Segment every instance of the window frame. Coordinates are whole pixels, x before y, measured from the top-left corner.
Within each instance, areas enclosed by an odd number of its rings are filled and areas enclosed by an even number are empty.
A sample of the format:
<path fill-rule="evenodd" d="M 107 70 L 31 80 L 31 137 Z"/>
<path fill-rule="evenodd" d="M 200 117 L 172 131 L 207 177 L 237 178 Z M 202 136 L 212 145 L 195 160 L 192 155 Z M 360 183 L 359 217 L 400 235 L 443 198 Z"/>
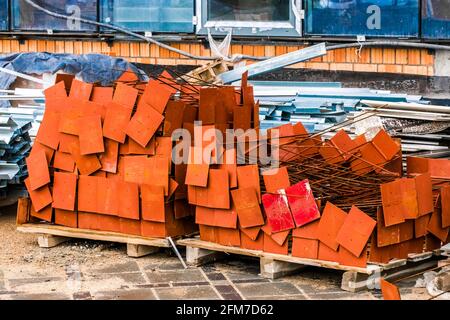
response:
<path fill-rule="evenodd" d="M 210 29 L 212 35 L 226 35 L 231 28 L 233 31 L 233 36 L 266 37 L 302 37 L 303 33 L 303 0 L 289 0 L 289 21 L 284 22 L 276 21 L 269 22 L 241 21 L 230 20 L 226 21 L 216 21 L 208 20 L 208 0 L 195 0 L 195 5 L 196 33 L 199 35 L 204 35 L 208 34 L 208 29 Z M 271 30 L 261 30 L 254 32 L 254 28 L 271 28 Z M 297 9 L 297 13 L 293 11 Z M 295 8 L 293 5 L 295 2 Z"/>

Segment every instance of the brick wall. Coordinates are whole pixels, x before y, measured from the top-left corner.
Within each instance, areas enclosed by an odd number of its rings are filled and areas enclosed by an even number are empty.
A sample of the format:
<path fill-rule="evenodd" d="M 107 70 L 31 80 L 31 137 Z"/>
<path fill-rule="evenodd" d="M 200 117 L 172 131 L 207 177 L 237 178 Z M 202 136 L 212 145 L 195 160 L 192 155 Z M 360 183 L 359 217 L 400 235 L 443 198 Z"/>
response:
<path fill-rule="evenodd" d="M 291 66 L 295 68 L 304 68 L 320 70 L 365 72 L 396 73 L 434 76 L 434 54 L 430 54 L 429 50 L 413 49 L 376 48 L 364 48 L 358 54 L 356 48 L 331 51 L 325 56 Z M 135 42 L 115 41 L 111 47 L 106 42 L 96 41 L 32 40 L 24 40 L 21 45 L 18 40 L 2 39 L 0 43 L 0 53 L 29 52 L 44 51 L 56 53 L 70 53 L 79 54 L 96 53 L 113 54 L 133 62 L 164 65 L 201 65 L 205 61 L 197 61 L 185 58 L 177 54 L 150 44 Z M 300 49 L 303 46 L 287 45 L 249 45 L 233 44 L 231 50 L 232 54 L 242 54 L 260 56 L 274 56 Z M 202 56 L 210 56 L 210 50 L 197 43 L 171 43 L 175 47 Z"/>

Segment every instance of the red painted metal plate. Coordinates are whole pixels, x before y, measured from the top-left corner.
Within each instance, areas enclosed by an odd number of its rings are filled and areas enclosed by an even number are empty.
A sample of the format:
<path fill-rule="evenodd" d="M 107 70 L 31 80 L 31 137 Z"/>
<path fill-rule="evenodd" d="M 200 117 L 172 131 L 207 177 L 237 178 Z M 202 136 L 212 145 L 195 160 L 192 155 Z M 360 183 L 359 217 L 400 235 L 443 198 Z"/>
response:
<path fill-rule="evenodd" d="M 227 210 L 219 209 L 215 209 L 197 206 L 196 209 L 196 223 L 198 224 L 210 226 L 226 228 L 237 229 L 237 225 L 238 217 L 236 210 L 234 208 Z"/>
<path fill-rule="evenodd" d="M 79 133 L 80 151 L 81 155 L 87 155 L 101 153 L 105 152 L 105 148 L 103 138 L 102 125 L 101 118 L 98 114 L 94 116 L 89 116 L 79 118 Z"/>
<path fill-rule="evenodd" d="M 264 225 L 265 222 L 262 213 L 258 199 L 256 191 L 254 188 L 248 188 L 242 189 L 243 188 L 231 191 L 232 196 L 234 205 L 236 209 L 239 219 L 240 225 L 244 228 L 258 227 Z"/>
<path fill-rule="evenodd" d="M 35 190 L 50 183 L 50 176 L 48 167 L 47 158 L 45 152 L 42 150 L 36 152 L 29 156 L 26 160 L 29 176 L 29 186 L 30 190 Z"/>
<path fill-rule="evenodd" d="M 32 190 L 31 187 L 30 182 L 30 178 L 25 179 L 25 184 L 28 191 L 29 192 L 33 207 L 36 212 L 39 212 L 52 203 L 52 195 L 51 195 L 49 187 L 47 186 L 42 187 L 38 189 Z"/>
<path fill-rule="evenodd" d="M 160 222 L 166 222 L 166 217 L 164 199 L 164 188 L 161 186 L 145 185 L 141 185 L 142 210 L 142 218 L 147 221 Z"/>
<path fill-rule="evenodd" d="M 338 233 L 336 240 L 339 244 L 350 252 L 356 257 L 360 257 L 370 238 L 372 233 L 376 226 L 377 222 L 355 206 L 353 206 L 346 218 L 344 223 Z"/>
<path fill-rule="evenodd" d="M 337 237 L 339 232 L 347 217 L 347 215 L 344 211 L 332 204 L 333 203 L 328 202 L 325 208 L 319 223 L 318 230 L 318 238 L 322 243 L 326 245 L 333 250 L 337 252 L 339 245 L 337 241 Z"/>
<path fill-rule="evenodd" d="M 155 134 L 161 125 L 165 117 L 163 116 L 152 108 L 148 106 L 139 107 L 129 123 L 126 128 L 127 135 L 140 145 L 145 148 L 149 143 L 151 139 Z"/>
<path fill-rule="evenodd" d="M 291 186 L 288 172 L 287 167 L 283 167 L 264 171 L 262 174 L 267 193 L 276 193 L 280 190 L 285 190 Z"/>
<path fill-rule="evenodd" d="M 241 166 L 237 168 L 237 170 L 238 184 L 239 188 L 254 188 L 257 192 L 259 202 L 261 203 L 260 179 L 259 170 L 257 165 L 250 165 L 246 166 Z"/>
<path fill-rule="evenodd" d="M 295 222 L 297 227 L 300 227 L 319 219 L 320 219 L 320 212 L 311 189 L 310 185 L 308 180 L 304 180 L 293 186 L 286 189 L 286 193 L 288 196 L 288 200 L 291 211 Z"/>
<path fill-rule="evenodd" d="M 263 204 L 267 218 L 273 233 L 277 233 L 283 231 L 294 229 L 295 225 L 291 212 L 289 208 L 287 196 L 279 194 L 275 195 L 271 194 L 265 194 L 262 198 Z"/>
<path fill-rule="evenodd" d="M 53 195 L 53 199 L 52 208 L 70 211 L 75 211 L 76 190 L 77 186 L 77 175 L 70 173 L 66 173 L 54 172 Z"/>
<path fill-rule="evenodd" d="M 113 140 L 107 139 L 105 139 L 105 153 L 101 155 L 100 156 L 100 161 L 102 166 L 101 170 L 110 173 L 117 173 L 118 161 L 119 147 L 119 143 Z"/>
<path fill-rule="evenodd" d="M 124 143 L 126 138 L 126 129 L 130 121 L 132 114 L 132 109 L 116 104 L 112 104 L 107 108 L 103 128 L 103 133 L 104 137 L 111 139 L 120 143 Z"/>

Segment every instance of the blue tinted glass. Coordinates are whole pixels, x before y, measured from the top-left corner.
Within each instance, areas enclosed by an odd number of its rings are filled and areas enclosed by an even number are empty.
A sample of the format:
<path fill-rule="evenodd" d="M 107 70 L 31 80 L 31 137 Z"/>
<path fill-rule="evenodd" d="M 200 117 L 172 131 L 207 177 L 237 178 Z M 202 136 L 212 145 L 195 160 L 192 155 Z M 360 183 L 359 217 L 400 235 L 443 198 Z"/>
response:
<path fill-rule="evenodd" d="M 14 29 L 23 30 L 44 30 L 51 29 L 57 31 L 95 31 L 97 26 L 82 24 L 76 21 L 57 18 L 51 16 L 34 8 L 23 0 L 12 0 L 13 10 L 13 25 Z M 97 21 L 97 0 L 35 0 L 34 2 L 42 7 L 54 12 L 76 17 L 80 17 L 92 20 Z"/>
<path fill-rule="evenodd" d="M 422 34 L 424 38 L 441 39 L 450 39 L 450 0 L 423 0 L 422 9 Z"/>
<path fill-rule="evenodd" d="M 0 0 L 0 30 L 7 30 L 8 28 L 8 0 Z"/>
<path fill-rule="evenodd" d="M 192 22 L 194 10 L 194 0 L 100 0 L 101 6 L 101 16 L 102 22 L 108 23 L 128 28 L 134 31 L 169 32 L 193 32 L 193 24 Z"/>
<path fill-rule="evenodd" d="M 419 0 L 381 0 L 377 1 L 369 0 L 306 0 L 306 12 L 307 16 L 305 29 L 307 34 L 322 35 L 329 35 L 352 36 L 358 35 L 377 36 L 410 37 L 418 36 L 419 32 Z"/>

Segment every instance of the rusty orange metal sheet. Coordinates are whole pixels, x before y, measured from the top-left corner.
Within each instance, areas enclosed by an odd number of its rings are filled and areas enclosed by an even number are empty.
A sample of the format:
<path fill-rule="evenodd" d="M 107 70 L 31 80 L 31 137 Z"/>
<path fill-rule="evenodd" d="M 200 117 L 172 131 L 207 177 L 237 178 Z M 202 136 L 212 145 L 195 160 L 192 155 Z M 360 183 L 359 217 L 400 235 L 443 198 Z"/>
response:
<path fill-rule="evenodd" d="M 37 141 L 42 144 L 53 149 L 53 150 L 57 150 L 59 145 L 60 139 L 59 127 L 60 115 L 59 113 L 47 110 L 44 115 L 42 122 L 40 125 L 36 138 Z"/>
<path fill-rule="evenodd" d="M 79 118 L 83 115 L 83 111 L 78 104 L 82 102 L 74 98 L 70 100 L 71 107 L 67 110 L 66 110 L 61 114 L 61 118 L 59 122 L 59 126 L 58 128 L 59 132 L 72 135 L 79 135 Z"/>
<path fill-rule="evenodd" d="M 219 161 L 219 169 L 224 169 L 228 171 L 230 188 L 235 188 L 238 186 L 237 177 L 237 168 L 236 153 L 236 149 L 227 149 L 223 154 L 221 158 L 221 161 Z"/>
<path fill-rule="evenodd" d="M 101 164 L 96 155 L 89 155 L 85 156 L 81 155 L 78 138 L 71 143 L 70 148 L 70 153 L 72 157 L 76 164 L 77 168 L 81 175 L 90 175 L 101 169 Z"/>
<path fill-rule="evenodd" d="M 136 183 L 140 185 L 146 184 L 150 185 L 161 186 L 164 188 L 164 193 L 167 197 L 169 194 L 169 175 L 167 165 L 167 158 L 162 156 L 155 156 L 151 157 L 141 156 L 129 156 L 124 158 L 125 181 Z"/>
<path fill-rule="evenodd" d="M 120 181 L 122 182 L 117 182 L 118 188 L 119 205 L 118 210 L 118 216 L 122 218 L 130 219 L 135 220 L 140 220 L 140 216 L 139 187 L 137 184 Z"/>
<path fill-rule="evenodd" d="M 114 89 L 111 87 L 94 87 L 92 92 L 91 101 L 98 103 L 100 103 L 106 105 L 110 105 L 113 100 Z"/>
<path fill-rule="evenodd" d="M 390 283 L 383 279 L 380 279 L 380 284 L 383 297 L 384 300 L 401 300 L 400 292 L 398 287 Z"/>
<path fill-rule="evenodd" d="M 450 185 L 447 185 L 441 188 L 440 198 L 442 211 L 442 227 L 445 228 L 450 227 Z"/>
<path fill-rule="evenodd" d="M 189 205 L 185 200 L 175 200 L 174 203 L 174 210 L 175 218 L 177 219 L 181 219 L 192 216 L 195 216 L 195 208 L 197 207 Z"/>
<path fill-rule="evenodd" d="M 72 83 L 75 78 L 75 75 L 65 74 L 56 74 L 55 84 L 57 84 L 62 81 L 64 82 L 64 85 L 66 92 L 70 90 Z"/>
<path fill-rule="evenodd" d="M 320 219 L 320 212 L 311 189 L 308 179 L 300 182 L 293 186 L 286 189 L 286 193 L 288 196 L 288 200 L 289 204 L 296 226 L 299 227 L 303 226 L 316 220 Z"/>
<path fill-rule="evenodd" d="M 377 263 L 381 263 L 385 264 L 389 262 L 393 257 L 394 259 L 393 252 L 397 245 L 393 245 L 382 247 L 378 247 L 377 244 L 377 238 L 376 233 L 373 233 L 371 240 L 371 242 L 368 261 L 370 262 Z"/>
<path fill-rule="evenodd" d="M 265 233 L 264 234 L 264 244 L 263 251 L 269 253 L 279 254 L 283 255 L 287 255 L 289 250 L 288 241 L 284 241 L 286 242 L 281 246 L 276 242 L 272 239 L 273 238 Z"/>
<path fill-rule="evenodd" d="M 429 215 L 422 216 L 413 221 L 414 223 L 414 234 L 416 238 L 424 237 L 425 236 L 428 234 L 428 230 L 427 229 L 431 216 L 431 214 L 427 214 Z"/>
<path fill-rule="evenodd" d="M 77 136 L 66 134 L 61 133 L 60 136 L 60 140 L 59 151 L 65 153 L 71 153 L 71 145 L 74 143 L 78 143 L 79 140 Z"/>
<path fill-rule="evenodd" d="M 52 196 L 50 192 L 50 190 L 48 186 L 44 186 L 38 189 L 33 190 L 31 189 L 30 178 L 25 179 L 25 185 L 30 195 L 33 207 L 36 212 L 39 212 L 52 203 Z"/>
<path fill-rule="evenodd" d="M 172 89 L 170 87 L 155 80 L 150 80 L 139 102 L 138 107 L 142 107 L 146 108 L 150 106 L 157 112 L 160 114 L 163 114 L 170 98 L 173 93 Z"/>
<path fill-rule="evenodd" d="M 226 228 L 237 229 L 238 216 L 235 208 L 233 208 L 228 210 L 207 208 L 198 206 L 196 208 L 196 223 L 198 224 L 210 226 Z"/>
<path fill-rule="evenodd" d="M 345 249 L 344 247 L 340 246 L 339 248 L 338 257 L 339 257 L 338 261 L 340 265 L 347 266 L 357 267 L 362 268 L 366 268 L 367 266 L 367 262 L 368 258 L 367 253 L 367 247 L 365 247 L 362 253 L 359 257 L 354 256 L 351 252 Z"/>
<path fill-rule="evenodd" d="M 204 125 L 216 124 L 216 105 L 220 103 L 220 99 L 218 95 L 219 93 L 218 88 L 202 88 L 200 91 L 200 98 L 198 118 Z"/>
<path fill-rule="evenodd" d="M 248 235 L 241 230 L 241 248 L 249 250 L 262 251 L 264 250 L 264 235 L 260 234 L 254 238 L 249 237 Z"/>
<path fill-rule="evenodd" d="M 381 131 L 373 138 L 372 143 L 373 145 L 384 158 L 387 162 L 393 159 L 401 150 L 401 144 L 396 142 L 392 137 L 383 130 L 379 130 Z"/>
<path fill-rule="evenodd" d="M 241 231 L 232 229 L 224 228 L 216 228 L 217 242 L 222 245 L 225 246 L 236 247 L 240 247 L 241 243 L 240 236 L 240 232 Z"/>
<path fill-rule="evenodd" d="M 80 151 L 81 155 L 89 155 L 94 154 L 101 153 L 105 152 L 105 148 L 103 138 L 102 125 L 101 118 L 98 114 L 94 116 L 89 116 L 83 117 L 79 119 L 79 133 Z"/>
<path fill-rule="evenodd" d="M 350 137 L 344 130 L 340 130 L 327 144 L 326 142 L 326 148 L 322 147 L 319 151 L 326 161 L 331 164 L 341 163 L 341 162 L 349 160 L 354 153 L 358 150 L 358 144 L 350 138 Z"/>
<path fill-rule="evenodd" d="M 247 166 L 241 166 L 237 168 L 237 170 L 238 184 L 239 188 L 254 188 L 257 192 L 259 202 L 261 203 L 260 179 L 258 166 L 256 165 L 249 165 Z"/>
<path fill-rule="evenodd" d="M 149 106 L 139 107 L 129 123 L 126 128 L 126 134 L 136 142 L 140 145 L 145 148 L 146 147 L 161 125 L 164 119 L 162 115 Z"/>
<path fill-rule="evenodd" d="M 432 181 L 430 173 L 426 173 L 418 176 L 415 179 L 415 185 L 417 196 L 418 209 L 418 213 L 419 217 L 432 213 L 434 208 L 433 203 Z"/>
<path fill-rule="evenodd" d="M 105 153 L 101 154 L 99 158 L 102 167 L 101 170 L 110 173 L 117 173 L 118 162 L 119 150 L 119 143 L 113 140 L 109 139 L 105 139 Z"/>
<path fill-rule="evenodd" d="M 113 98 L 113 102 L 117 104 L 121 105 L 129 109 L 133 109 L 137 99 L 138 95 L 138 90 L 132 87 L 122 83 L 118 83 L 114 92 Z"/>
<path fill-rule="evenodd" d="M 168 161 L 168 167 L 169 173 L 171 173 L 172 165 L 172 151 L 173 143 L 171 137 L 156 137 L 156 146 L 155 151 L 156 155 L 166 157 Z"/>
<path fill-rule="evenodd" d="M 93 84 L 86 83 L 75 79 L 72 81 L 72 85 L 70 90 L 69 97 L 71 97 L 87 101 L 90 100 L 91 94 L 92 94 Z"/>
<path fill-rule="evenodd" d="M 141 236 L 141 222 L 137 220 L 128 219 L 120 218 L 120 233 L 124 234 Z"/>
<path fill-rule="evenodd" d="M 132 139 L 127 137 L 125 142 L 124 144 L 120 144 L 119 149 L 120 156 L 121 155 L 156 155 L 156 139 L 152 138 L 149 144 L 144 148 L 137 143 Z"/>
<path fill-rule="evenodd" d="M 50 166 L 50 164 L 55 153 L 55 150 L 52 149 L 36 141 L 35 141 L 33 145 L 32 149 L 30 153 L 30 157 L 33 157 L 35 154 L 41 152 L 39 151 L 44 151 L 46 156 L 47 162 Z"/>
<path fill-rule="evenodd" d="M 338 249 L 335 250 L 329 247 L 322 242 L 319 242 L 319 248 L 318 255 L 318 259 L 324 261 L 338 262 L 339 260 L 339 254 Z"/>
<path fill-rule="evenodd" d="M 396 224 L 403 223 L 407 219 L 416 219 L 418 216 L 418 208 L 416 186 L 415 180 L 406 178 L 402 179 L 399 179 L 393 182 L 381 185 L 381 190 L 383 206 L 385 226 L 391 226 Z"/>
<path fill-rule="evenodd" d="M 185 103 L 181 101 L 169 101 L 166 108 L 164 126 L 163 131 L 163 135 L 167 137 L 171 137 L 173 132 L 178 129 L 182 128 L 185 107 Z"/>
<path fill-rule="evenodd" d="M 33 206 L 31 206 L 30 211 L 30 216 L 38 219 L 44 221 L 49 222 L 51 223 L 53 219 L 53 209 L 50 205 L 46 207 L 38 212 L 36 212 Z"/>
<path fill-rule="evenodd" d="M 295 257 L 309 259 L 318 259 L 319 241 L 317 240 L 308 239 L 300 238 L 293 238 L 292 245 L 292 256 Z"/>
<path fill-rule="evenodd" d="M 126 129 L 130 121 L 132 114 L 132 109 L 116 104 L 111 104 L 106 111 L 105 119 L 103 125 L 103 133 L 104 137 L 111 139 L 120 143 L 124 143 L 126 138 Z"/>
<path fill-rule="evenodd" d="M 305 239 L 316 240 L 318 239 L 318 233 L 319 221 L 316 221 L 295 229 L 294 228 L 292 236 Z"/>
<path fill-rule="evenodd" d="M 63 210 L 59 209 L 55 209 L 55 224 L 72 228 L 78 228 L 78 215 L 76 212 Z"/>
<path fill-rule="evenodd" d="M 281 246 L 285 243 L 289 236 L 291 232 L 291 230 L 283 231 L 274 233 L 271 225 L 270 225 L 267 220 L 266 223 L 261 229 L 265 234 L 271 237 L 271 239 L 279 245 Z"/>
<path fill-rule="evenodd" d="M 249 129 L 251 129 L 252 111 L 252 106 L 246 105 L 242 105 L 244 106 L 236 106 L 234 109 L 233 115 L 234 117 L 233 122 L 233 126 L 234 130 L 241 129 L 245 131 Z"/>
<path fill-rule="evenodd" d="M 336 240 L 339 244 L 350 252 L 356 257 L 360 257 L 370 238 L 372 233 L 376 226 L 377 222 L 365 213 L 355 206 L 353 206 L 346 218 L 343 225 L 340 229 L 338 234 Z"/>
<path fill-rule="evenodd" d="M 118 189 L 118 182 L 111 179 L 100 177 L 80 176 L 78 183 L 78 207 L 79 211 L 102 214 L 106 215 L 117 216 L 119 212 L 119 201 L 120 199 Z"/>
<path fill-rule="evenodd" d="M 325 207 L 318 228 L 318 238 L 322 243 L 326 245 L 333 250 L 337 252 L 339 245 L 337 238 L 338 234 L 346 219 L 347 215 L 344 211 L 332 204 L 333 203 L 328 202 Z"/>
<path fill-rule="evenodd" d="M 244 228 L 240 227 L 241 233 L 242 234 L 243 234 L 247 237 L 253 241 L 255 241 L 257 240 L 259 236 L 261 231 L 261 227 Z"/>
<path fill-rule="evenodd" d="M 56 172 L 54 173 L 53 194 L 53 199 L 52 208 L 70 211 L 75 211 L 75 206 L 77 183 L 77 175 L 70 173 L 66 173 Z"/>
<path fill-rule="evenodd" d="M 179 186 L 179 185 L 175 179 L 169 178 L 169 192 L 167 198 L 168 199 L 169 199 L 174 195 L 177 190 Z"/>
<path fill-rule="evenodd" d="M 267 193 L 276 193 L 280 190 L 285 190 L 291 186 L 288 172 L 287 167 L 283 167 L 264 171 L 262 174 Z"/>
<path fill-rule="evenodd" d="M 141 185 L 142 213 L 142 218 L 147 221 L 160 222 L 166 222 L 166 217 L 164 199 L 164 188 L 161 186 L 145 185 Z"/>
<path fill-rule="evenodd" d="M 407 157 L 407 164 L 408 174 L 411 175 L 425 173 L 430 172 L 432 179 L 450 179 L 450 160 L 446 159 L 433 159 L 414 157 Z"/>
<path fill-rule="evenodd" d="M 265 214 L 266 212 L 267 219 L 273 233 L 277 233 L 283 231 L 290 230 L 295 228 L 295 224 L 288 204 L 288 200 L 286 195 L 278 194 L 265 194 L 262 198 Z"/>
<path fill-rule="evenodd" d="M 199 206 L 203 206 L 208 208 L 225 209 L 230 209 L 230 194 L 228 182 L 228 174 L 226 170 L 215 169 L 211 169 L 209 173 L 208 182 L 208 188 L 189 186 L 192 191 L 189 196 L 189 201 L 191 204 L 195 204 Z"/>
<path fill-rule="evenodd" d="M 102 121 L 104 121 L 106 116 L 107 107 L 103 104 L 90 101 L 82 101 L 80 104 L 80 108 L 82 111 L 82 116 L 92 116 L 97 115 L 95 116 L 100 116 Z"/>
<path fill-rule="evenodd" d="M 449 231 L 450 229 L 449 227 L 443 228 L 442 225 L 442 215 L 441 210 L 436 208 L 433 214 L 432 215 L 428 225 L 427 230 L 442 241 L 442 242 L 446 242 L 447 239 L 449 235 Z"/>
<path fill-rule="evenodd" d="M 31 190 L 35 190 L 50 183 L 50 177 L 47 160 L 46 156 L 45 151 L 41 150 L 36 152 L 29 156 L 26 160 L 29 176 L 29 186 Z"/>
<path fill-rule="evenodd" d="M 264 225 L 265 222 L 263 216 L 258 199 L 256 191 L 254 188 L 241 188 L 236 190 L 231 191 L 233 202 L 239 217 L 240 225 L 244 228 L 258 227 Z"/>
<path fill-rule="evenodd" d="M 189 160 L 187 168 L 186 175 L 185 184 L 187 185 L 201 187 L 207 187 L 208 183 L 209 171 L 209 162 L 205 162 L 205 159 L 203 159 L 203 149 L 199 147 L 191 147 L 189 153 Z"/>

